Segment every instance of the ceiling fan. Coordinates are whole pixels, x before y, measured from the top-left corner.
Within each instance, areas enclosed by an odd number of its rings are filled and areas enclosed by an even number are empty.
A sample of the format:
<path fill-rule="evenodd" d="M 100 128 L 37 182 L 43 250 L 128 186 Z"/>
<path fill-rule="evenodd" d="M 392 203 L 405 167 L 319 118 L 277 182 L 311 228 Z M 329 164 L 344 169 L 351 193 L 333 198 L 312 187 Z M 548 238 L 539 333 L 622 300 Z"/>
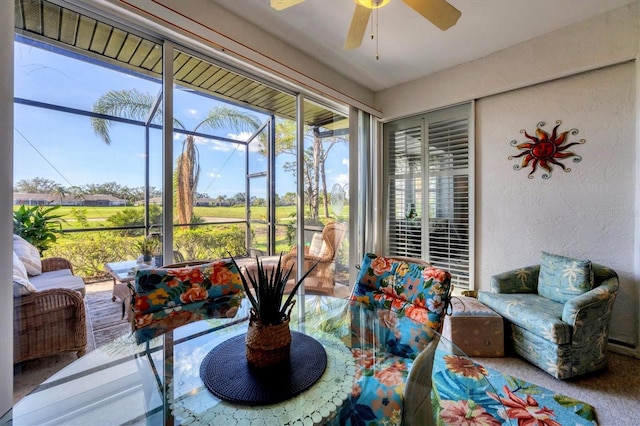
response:
<path fill-rule="evenodd" d="M 407 5 L 439 28 L 444 31 L 456 24 L 461 15 L 460 11 L 444 0 L 401 0 Z M 354 0 L 356 6 L 344 46 L 345 49 L 354 49 L 360 46 L 372 11 L 388 4 L 390 0 Z M 277 10 L 282 10 L 300 3 L 305 0 L 271 0 L 271 7 Z"/>

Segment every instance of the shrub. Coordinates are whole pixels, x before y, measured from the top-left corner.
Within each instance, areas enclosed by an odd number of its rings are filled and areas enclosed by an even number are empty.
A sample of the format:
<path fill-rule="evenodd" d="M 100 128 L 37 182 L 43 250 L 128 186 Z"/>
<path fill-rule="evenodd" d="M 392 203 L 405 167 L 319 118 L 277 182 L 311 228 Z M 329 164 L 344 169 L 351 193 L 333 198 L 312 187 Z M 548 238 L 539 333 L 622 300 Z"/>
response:
<path fill-rule="evenodd" d="M 19 235 L 38 249 L 41 254 L 56 242 L 61 232 L 61 224 L 64 220 L 61 215 L 51 213 L 60 207 L 58 205 L 49 207 L 39 206 L 28 207 L 22 204 L 13 214 L 13 230 L 14 234 Z"/>
<path fill-rule="evenodd" d="M 93 232 L 66 234 L 60 238 L 57 244 L 50 249 L 48 256 L 59 256 L 70 260 L 76 274 L 88 279 L 108 276 L 104 269 L 105 263 L 137 258 L 139 255 L 134 246 L 135 237 L 126 237 L 115 231 Z"/>
<path fill-rule="evenodd" d="M 187 259 L 214 259 L 228 257 L 230 252 L 231 256 L 246 255 L 245 240 L 245 232 L 235 225 L 226 228 L 218 229 L 206 229 L 202 228 L 194 229 L 186 229 L 177 231 L 174 237 L 174 247 Z"/>
<path fill-rule="evenodd" d="M 122 210 L 107 218 L 108 222 L 115 227 L 144 226 L 145 222 L 145 215 L 144 208 L 128 208 Z M 149 219 L 152 224 L 162 223 L 162 210 L 158 205 L 152 204 L 149 207 Z M 123 235 L 127 236 L 134 235 L 143 235 L 144 231 L 140 229 L 119 231 Z"/>

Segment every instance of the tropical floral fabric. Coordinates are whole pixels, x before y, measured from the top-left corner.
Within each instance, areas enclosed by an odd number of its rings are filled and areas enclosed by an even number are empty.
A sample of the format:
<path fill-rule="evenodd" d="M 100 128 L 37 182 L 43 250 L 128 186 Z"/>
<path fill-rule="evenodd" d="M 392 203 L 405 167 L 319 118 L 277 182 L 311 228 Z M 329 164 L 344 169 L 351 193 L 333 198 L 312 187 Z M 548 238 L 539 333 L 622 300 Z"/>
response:
<path fill-rule="evenodd" d="M 402 422 L 405 384 L 415 358 L 435 336 L 434 330 L 441 332 L 443 318 L 450 299 L 450 274 L 440 269 L 391 259 L 367 253 L 363 260 L 360 273 L 350 300 L 350 343 L 356 363 L 356 378 L 352 393 L 339 413 L 340 425 L 398 424 Z"/>
<path fill-rule="evenodd" d="M 477 299 L 498 313 L 509 322 L 510 337 L 516 352 L 523 357 L 557 378 L 564 379 L 600 369 L 606 366 L 606 346 L 608 338 L 610 319 L 619 284 L 617 274 L 612 270 L 597 264 L 591 264 L 589 269 L 593 271 L 593 289 L 578 294 L 564 302 L 560 302 L 547 298 L 533 290 L 525 291 L 539 267 L 542 272 L 543 265 L 533 266 L 507 272 L 492 278 L 491 292 L 479 292 Z"/>
<path fill-rule="evenodd" d="M 550 390 L 485 367 L 465 357 L 437 350 L 433 370 L 433 382 L 432 403 L 435 421 L 437 425 L 497 426 L 507 424 L 546 426 L 577 425 L 597 425 L 593 406 L 556 393 Z"/>
<path fill-rule="evenodd" d="M 234 316 L 244 296 L 243 288 L 238 268 L 229 260 L 221 260 L 206 264 L 177 268 L 164 268 L 140 270 L 136 272 L 134 291 L 132 298 L 133 322 L 132 326 L 139 344 L 163 333 L 193 321 L 209 318 Z"/>

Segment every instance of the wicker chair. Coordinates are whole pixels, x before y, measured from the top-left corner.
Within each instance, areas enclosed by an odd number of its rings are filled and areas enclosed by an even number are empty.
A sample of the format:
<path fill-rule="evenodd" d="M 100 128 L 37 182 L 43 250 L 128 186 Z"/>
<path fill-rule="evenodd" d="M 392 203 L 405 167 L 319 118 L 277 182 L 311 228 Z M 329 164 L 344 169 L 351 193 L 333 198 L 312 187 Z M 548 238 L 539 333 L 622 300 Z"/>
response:
<path fill-rule="evenodd" d="M 319 263 L 314 270 L 304 280 L 305 292 L 312 294 L 320 294 L 333 295 L 335 284 L 335 260 L 340 246 L 346 234 L 346 227 L 344 223 L 332 222 L 326 225 L 321 234 L 323 242 L 318 254 L 312 253 L 309 247 L 305 247 L 304 264 L 305 271 L 309 269 L 317 262 Z M 297 248 L 295 245 L 290 251 L 282 257 L 282 263 L 287 271 L 294 264 L 291 277 L 284 292 L 290 292 L 295 285 L 296 281 L 296 274 Z"/>
<path fill-rule="evenodd" d="M 82 293 L 69 289 L 57 288 L 44 290 L 14 298 L 14 363 L 30 360 L 65 352 L 77 352 L 78 358 L 86 353 L 87 335 L 85 305 Z M 61 258 L 48 258 L 42 260 L 42 273 L 65 269 L 69 269 L 73 273 L 72 265 L 68 260 Z"/>

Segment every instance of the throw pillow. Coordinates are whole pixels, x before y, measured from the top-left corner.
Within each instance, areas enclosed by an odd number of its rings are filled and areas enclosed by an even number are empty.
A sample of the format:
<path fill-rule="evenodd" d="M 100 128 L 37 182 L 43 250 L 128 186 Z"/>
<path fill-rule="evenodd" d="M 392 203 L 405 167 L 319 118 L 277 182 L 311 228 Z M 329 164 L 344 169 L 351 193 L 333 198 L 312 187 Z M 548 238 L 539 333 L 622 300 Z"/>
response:
<path fill-rule="evenodd" d="M 317 233 L 313 234 L 311 242 L 309 247 L 308 254 L 312 256 L 320 256 L 321 251 L 323 244 L 323 239 L 321 234 L 320 233 Z"/>
<path fill-rule="evenodd" d="M 584 293 L 592 289 L 593 283 L 593 274 L 591 261 L 575 259 L 559 255 L 542 252 L 542 256 L 538 281 L 538 294 L 544 297 L 560 303 L 564 303 L 576 296 Z"/>
<path fill-rule="evenodd" d="M 28 279 L 27 271 L 24 265 L 17 255 L 15 251 L 13 253 L 13 283 L 14 297 L 25 295 L 36 292 L 37 290 L 30 282 Z"/>
<path fill-rule="evenodd" d="M 42 272 L 42 266 L 39 252 L 37 248 L 21 237 L 14 234 L 13 237 L 13 249 L 26 268 L 28 275 L 33 276 L 40 275 Z"/>
<path fill-rule="evenodd" d="M 209 318 L 229 318 L 234 316 L 244 297 L 243 287 L 239 271 L 229 258 L 200 265 L 172 268 L 155 268 L 138 270 L 135 279 L 133 302 L 133 310 L 134 316 L 132 325 L 135 332 L 137 342 L 141 343 L 163 333 L 191 322 Z"/>
<path fill-rule="evenodd" d="M 362 330 L 387 345 L 388 350 L 400 356 L 413 358 L 427 345 L 434 335 L 433 330 L 440 332 L 450 296 L 450 274 L 440 269 L 403 260 L 397 260 L 373 254 L 366 254 L 361 265 L 361 269 L 351 297 L 351 329 L 357 336 Z"/>

